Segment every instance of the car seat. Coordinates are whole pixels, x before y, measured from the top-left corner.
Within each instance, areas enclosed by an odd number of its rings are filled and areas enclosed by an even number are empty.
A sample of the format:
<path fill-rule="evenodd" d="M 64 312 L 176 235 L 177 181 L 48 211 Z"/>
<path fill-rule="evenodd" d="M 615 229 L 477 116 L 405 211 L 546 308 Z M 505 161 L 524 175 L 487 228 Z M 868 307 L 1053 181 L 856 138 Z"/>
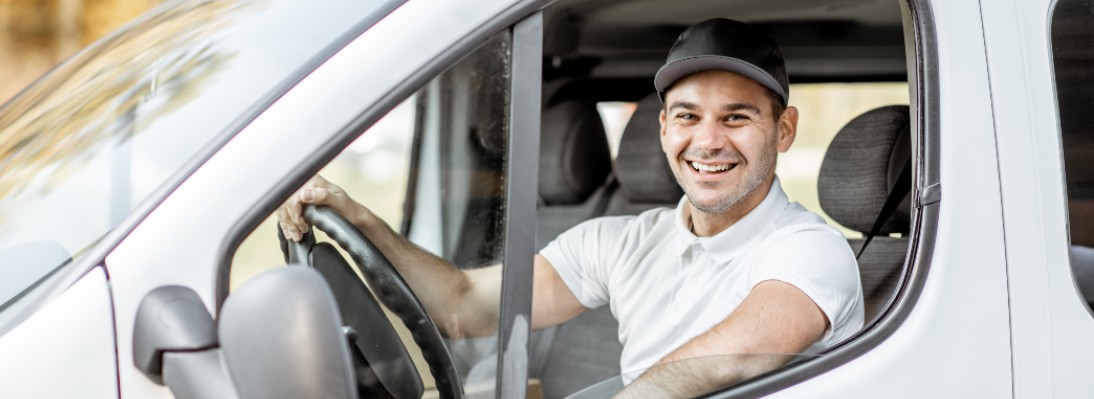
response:
<path fill-rule="evenodd" d="M 683 194 L 671 172 L 660 146 L 658 115 L 662 105 L 654 92 L 639 101 L 623 132 L 614 171 L 584 202 L 572 205 L 553 204 L 544 197 L 546 206 L 541 205 L 539 213 L 540 226 L 537 241 L 544 245 L 564 230 L 589 218 L 607 215 L 632 215 L 656 207 L 675 207 Z M 530 363 L 532 375 L 541 378 L 544 398 L 560 398 L 620 374 L 619 361 L 623 348 L 618 339 L 618 325 L 607 305 L 586 312 L 556 328 L 546 356 L 533 355 Z M 564 124 L 547 123 L 546 117 L 543 137 L 541 141 L 541 158 L 554 157 L 565 159 L 570 155 L 546 153 L 553 149 L 575 150 L 581 146 L 575 143 L 561 146 L 546 140 L 562 140 L 563 135 L 547 138 Z M 559 189 L 557 184 L 553 187 L 545 187 L 545 182 L 558 181 L 544 179 L 545 170 L 541 169 L 540 191 Z M 608 156 L 606 146 L 601 153 L 598 139 L 594 155 L 583 151 L 584 156 Z M 533 352 L 541 344 L 533 341 Z M 595 113 L 595 106 L 584 111 Z M 603 128 L 601 124 L 599 136 L 603 138 Z M 577 165 L 572 162 L 563 162 L 562 165 Z M 542 166 L 552 165 L 546 161 L 541 161 Z M 582 140 L 595 141 L 590 136 Z M 595 128 L 590 128 L 589 136 Z"/>
<path fill-rule="evenodd" d="M 847 123 L 836 135 L 825 154 L 818 180 L 818 192 L 821 208 L 835 221 L 849 229 L 867 234 L 873 226 L 911 151 L 909 106 L 894 105 L 877 108 L 864 113 Z M 910 195 L 906 195 L 901 203 L 881 228 L 858 260 L 865 303 L 865 320 L 868 324 L 885 308 L 893 296 L 903 270 L 907 252 L 910 215 Z M 853 250 L 858 253 L 865 239 L 856 238 L 848 240 Z"/>
<path fill-rule="evenodd" d="M 604 126 L 593 101 L 569 100 L 552 105 L 544 110 L 540 143 L 540 159 L 536 246 L 537 252 L 563 232 L 584 221 L 602 215 L 607 199 L 615 189 L 611 175 L 611 157 Z M 534 332 L 530 346 L 529 375 L 540 379 L 545 398 L 561 398 L 587 386 L 618 374 L 621 346 L 618 342 L 614 319 L 606 308 L 597 315 L 583 315 L 559 326 Z"/>
<path fill-rule="evenodd" d="M 540 163 L 538 187 L 537 226 L 536 251 L 540 250 L 561 233 L 581 222 L 601 214 L 605 197 L 608 192 L 604 187 L 612 169 L 611 156 L 603 123 L 594 102 L 571 100 L 556 104 L 546 109 L 542 116 L 542 128 L 540 142 Z"/>
<path fill-rule="evenodd" d="M 615 166 L 615 175 L 619 188 L 611 194 L 604 215 L 635 215 L 654 207 L 676 207 L 684 193 L 678 184 L 671 170 L 661 146 L 659 115 L 663 105 L 656 93 L 651 93 L 639 101 L 634 112 L 624 129 Z"/>

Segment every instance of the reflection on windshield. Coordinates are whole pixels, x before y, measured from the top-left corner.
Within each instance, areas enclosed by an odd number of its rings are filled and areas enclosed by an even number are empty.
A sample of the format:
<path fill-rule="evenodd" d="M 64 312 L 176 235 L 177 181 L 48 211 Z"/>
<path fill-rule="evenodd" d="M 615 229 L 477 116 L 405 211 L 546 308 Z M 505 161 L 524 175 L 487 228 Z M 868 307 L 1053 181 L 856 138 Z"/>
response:
<path fill-rule="evenodd" d="M 96 147 L 121 144 L 140 131 L 135 125 L 138 105 L 144 122 L 175 109 L 202 89 L 208 83 L 210 74 L 222 65 L 222 60 L 233 54 L 212 51 L 209 37 L 220 31 L 216 26 L 225 26 L 234 13 L 245 9 L 246 3 L 231 8 L 229 3 L 201 3 L 189 8 L 171 9 L 152 18 L 143 32 L 130 32 L 133 39 L 125 41 L 114 39 L 95 55 L 83 54 L 54 75 L 70 73 L 63 78 L 47 80 L 8 105 L 0 115 L 0 175 L 4 176 L 5 184 L 0 187 L 0 225 L 4 224 L 19 204 L 46 196 L 93 159 Z M 123 68 L 117 66 L 123 60 Z"/>
<path fill-rule="evenodd" d="M 573 399 L 612 398 L 690 398 L 712 393 L 723 388 L 734 385 L 789 364 L 794 364 L 821 356 L 819 355 L 797 354 L 743 354 L 712 356 L 688 359 L 654 366 L 648 369 L 610 378 L 567 397 Z"/>
<path fill-rule="evenodd" d="M 337 41 L 382 8 L 388 1 L 328 0 L 227 0 L 165 3 L 123 31 L 78 54 L 24 91 L 0 110 L 0 251 L 33 243 L 52 243 L 71 254 L 78 254 L 117 225 L 217 136 L 247 120 L 256 105 L 283 92 L 306 64 L 327 57 Z M 59 265 L 21 261 L 0 265 L 0 280 L 19 280 L 42 275 Z M 23 257 L 18 259 L 53 259 Z"/>

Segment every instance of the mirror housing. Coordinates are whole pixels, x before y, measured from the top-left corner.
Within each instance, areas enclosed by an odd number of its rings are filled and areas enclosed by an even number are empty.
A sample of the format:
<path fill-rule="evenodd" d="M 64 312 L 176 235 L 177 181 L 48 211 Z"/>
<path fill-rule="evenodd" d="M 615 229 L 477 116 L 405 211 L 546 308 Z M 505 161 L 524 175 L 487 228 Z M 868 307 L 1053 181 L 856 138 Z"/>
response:
<path fill-rule="evenodd" d="M 356 382 L 347 342 L 342 332 L 342 323 L 333 294 L 326 282 L 314 269 L 303 267 L 288 267 L 264 273 L 246 282 L 230 295 L 222 308 L 219 325 L 219 336 L 223 358 L 231 379 L 241 397 L 284 398 L 345 398 L 356 397 Z"/>
<path fill-rule="evenodd" d="M 162 384 L 163 358 L 165 352 L 191 352 L 217 347 L 216 327 L 199 296 L 190 288 L 179 286 L 162 286 L 151 291 L 143 298 L 138 308 L 133 337 L 134 342 L 133 359 L 137 368 L 154 381 Z"/>
<path fill-rule="evenodd" d="M 160 287 L 147 294 L 138 309 L 134 331 L 134 364 L 156 383 L 167 385 L 178 398 L 233 397 L 293 398 L 308 397 L 345 398 L 356 397 L 356 381 L 338 310 L 328 285 L 314 269 L 300 267 L 289 267 L 268 271 L 243 284 L 224 302 L 218 326 L 214 324 L 198 295 L 189 288 L 178 286 Z"/>

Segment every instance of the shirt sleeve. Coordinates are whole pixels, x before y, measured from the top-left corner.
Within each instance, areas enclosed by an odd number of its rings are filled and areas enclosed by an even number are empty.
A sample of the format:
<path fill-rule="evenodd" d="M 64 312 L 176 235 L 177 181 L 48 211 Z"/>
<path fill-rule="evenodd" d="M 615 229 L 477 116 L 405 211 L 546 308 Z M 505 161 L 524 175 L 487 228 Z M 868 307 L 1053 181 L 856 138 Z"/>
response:
<path fill-rule="evenodd" d="M 557 272 L 566 285 L 583 306 L 593 309 L 607 304 L 609 299 L 608 279 L 613 262 L 606 260 L 613 249 L 618 247 L 622 230 L 627 227 L 626 218 L 610 217 L 588 220 L 564 232 L 546 246 L 540 253 Z"/>
<path fill-rule="evenodd" d="M 763 281 L 776 280 L 793 285 L 814 301 L 827 317 L 829 325 L 821 342 L 844 338 L 848 331 L 853 332 L 861 328 L 864 319 L 862 292 L 857 263 L 853 253 L 842 234 L 827 225 L 806 225 L 787 228 L 772 235 L 764 242 L 750 273 L 749 286 L 753 287 Z"/>

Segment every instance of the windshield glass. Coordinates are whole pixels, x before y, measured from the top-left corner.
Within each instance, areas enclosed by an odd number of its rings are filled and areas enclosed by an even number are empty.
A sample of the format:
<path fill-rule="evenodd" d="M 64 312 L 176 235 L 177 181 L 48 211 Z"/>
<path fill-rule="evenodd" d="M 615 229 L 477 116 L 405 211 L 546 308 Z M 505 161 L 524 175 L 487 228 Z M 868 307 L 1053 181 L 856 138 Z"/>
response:
<path fill-rule="evenodd" d="M 68 60 L 0 109 L 0 282 L 0 308 L 52 271 L 76 257 L 113 229 L 192 158 L 202 155 L 215 138 L 247 122 L 262 104 L 281 94 L 315 62 L 322 59 L 397 2 L 389 0 L 261 1 L 168 2 L 124 29 Z"/>

